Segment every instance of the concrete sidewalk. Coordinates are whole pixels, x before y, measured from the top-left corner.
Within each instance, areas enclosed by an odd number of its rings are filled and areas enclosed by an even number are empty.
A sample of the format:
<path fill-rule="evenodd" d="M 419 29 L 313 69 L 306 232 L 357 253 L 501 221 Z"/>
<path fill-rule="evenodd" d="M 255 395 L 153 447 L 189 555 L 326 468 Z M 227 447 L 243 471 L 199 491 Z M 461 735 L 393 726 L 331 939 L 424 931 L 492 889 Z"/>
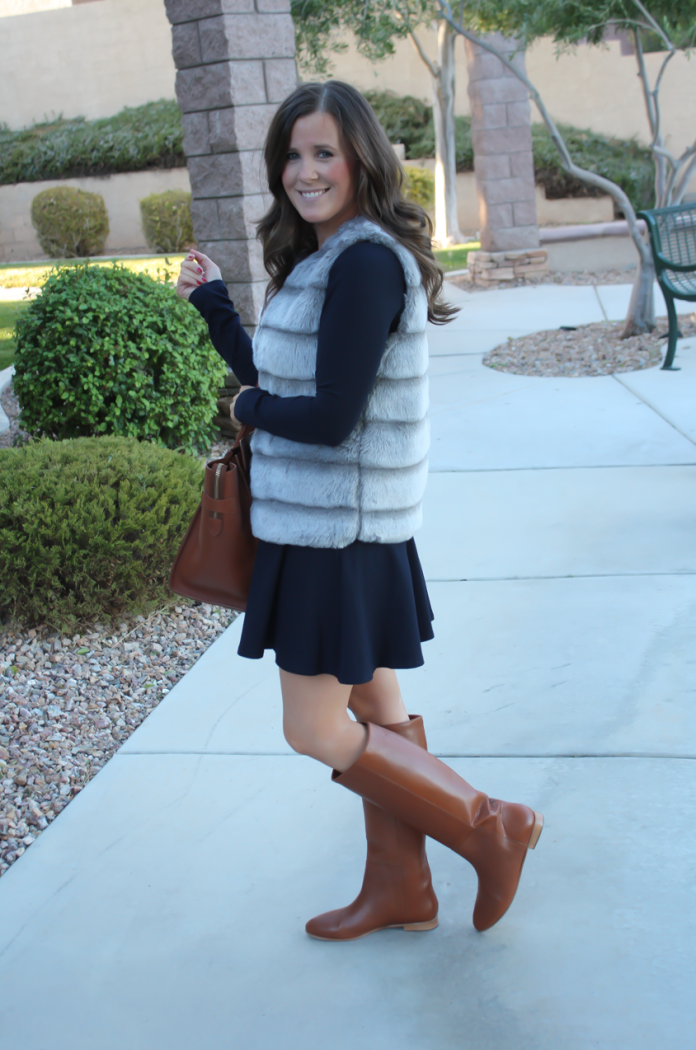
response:
<path fill-rule="evenodd" d="M 496 373 L 481 366 L 481 355 L 511 334 L 622 316 L 630 289 L 543 286 L 469 295 L 451 290 L 463 310 L 448 329 L 432 331 L 432 471 L 419 546 L 436 615 L 436 639 L 425 647 L 426 667 L 400 674 L 408 707 L 425 715 L 431 748 L 484 791 L 531 804 L 546 814 L 546 831 L 528 860 L 516 902 L 500 924 L 482 936 L 470 926 L 476 878 L 464 862 L 434 842 L 429 850 L 441 911 L 440 929 L 427 934 L 387 931 L 344 946 L 311 941 L 302 929 L 309 915 L 350 901 L 359 888 L 365 849 L 359 800 L 330 783 L 329 771 L 290 752 L 282 737 L 279 687 L 272 655 L 257 663 L 236 658 L 240 620 L 221 637 L 107 765 L 0 881 L 0 1047 L 7 1050 L 186 1050 L 190 1047 L 300 1050 L 588 1050 L 683 1050 L 695 1026 L 696 920 L 693 906 L 696 728 L 694 711 L 696 600 L 696 340 L 679 342 L 676 372 L 647 371 L 593 379 L 544 379 Z"/>

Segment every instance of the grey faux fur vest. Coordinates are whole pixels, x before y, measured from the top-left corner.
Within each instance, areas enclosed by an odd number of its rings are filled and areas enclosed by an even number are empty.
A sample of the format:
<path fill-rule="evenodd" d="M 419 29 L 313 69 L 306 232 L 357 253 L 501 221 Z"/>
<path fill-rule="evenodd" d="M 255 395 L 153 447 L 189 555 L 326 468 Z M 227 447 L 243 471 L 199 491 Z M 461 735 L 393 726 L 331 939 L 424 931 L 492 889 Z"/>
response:
<path fill-rule="evenodd" d="M 375 224 L 361 217 L 346 222 L 318 251 L 299 263 L 263 312 L 253 342 L 253 358 L 259 372 L 259 387 L 279 396 L 315 395 L 317 336 L 330 270 L 338 255 L 355 242 L 369 240 L 388 246 L 398 256 L 404 270 L 406 287 L 405 305 L 397 331 L 389 337 L 376 379 L 358 423 L 347 439 L 337 447 L 304 444 L 257 430 L 252 439 L 252 531 L 257 538 L 276 543 L 339 549 L 355 541 L 393 543 L 409 540 L 421 523 L 429 441 L 426 319 L 427 301 L 417 264 L 411 253 Z"/>

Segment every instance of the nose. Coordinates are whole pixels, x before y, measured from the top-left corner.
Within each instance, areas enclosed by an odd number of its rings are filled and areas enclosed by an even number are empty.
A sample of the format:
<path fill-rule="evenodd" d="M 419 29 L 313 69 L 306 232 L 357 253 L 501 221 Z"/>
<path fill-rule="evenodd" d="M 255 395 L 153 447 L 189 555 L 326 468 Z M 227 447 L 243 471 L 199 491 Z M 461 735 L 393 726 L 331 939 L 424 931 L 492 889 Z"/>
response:
<path fill-rule="evenodd" d="M 299 176 L 300 180 L 308 182 L 315 180 L 317 177 L 313 156 L 302 158 L 302 161 Z"/>

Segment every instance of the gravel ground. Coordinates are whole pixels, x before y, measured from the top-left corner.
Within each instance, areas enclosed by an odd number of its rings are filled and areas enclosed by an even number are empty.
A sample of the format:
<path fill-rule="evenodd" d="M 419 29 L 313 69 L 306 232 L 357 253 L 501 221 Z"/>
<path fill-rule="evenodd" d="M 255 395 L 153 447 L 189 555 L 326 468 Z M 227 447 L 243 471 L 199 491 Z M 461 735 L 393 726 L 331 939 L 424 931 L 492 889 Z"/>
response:
<path fill-rule="evenodd" d="M 171 610 L 121 623 L 117 633 L 98 624 L 71 638 L 61 637 L 48 628 L 0 631 L 0 877 L 105 763 L 237 615 L 233 612 L 204 605 L 182 605 Z"/>
<path fill-rule="evenodd" d="M 10 424 L 9 429 L 0 434 L 0 448 L 4 448 L 13 447 L 18 436 L 19 436 L 21 441 L 26 440 L 27 435 L 21 430 L 17 421 L 20 411 L 18 402 L 13 392 L 11 381 L 5 388 L 0 395 L 0 404 L 4 410 L 9 420 Z"/>
<path fill-rule="evenodd" d="M 535 376 L 562 376 L 566 377 L 595 376 L 632 371 L 653 367 L 661 363 L 666 349 L 667 323 L 663 317 L 654 332 L 625 339 L 621 338 L 624 322 L 603 322 L 580 326 L 572 330 L 558 329 L 539 332 L 507 341 L 483 356 L 483 364 L 496 370 Z M 682 315 L 679 320 L 680 330 L 685 338 L 696 335 L 696 313 L 689 316 Z"/>
<path fill-rule="evenodd" d="M 470 292 L 483 292 L 525 286 L 544 284 L 573 285 L 598 285 L 633 284 L 636 274 L 635 267 L 625 269 L 610 269 L 599 271 L 550 271 L 545 274 L 503 282 L 490 286 L 473 284 L 467 275 L 446 279 L 457 287 Z"/>

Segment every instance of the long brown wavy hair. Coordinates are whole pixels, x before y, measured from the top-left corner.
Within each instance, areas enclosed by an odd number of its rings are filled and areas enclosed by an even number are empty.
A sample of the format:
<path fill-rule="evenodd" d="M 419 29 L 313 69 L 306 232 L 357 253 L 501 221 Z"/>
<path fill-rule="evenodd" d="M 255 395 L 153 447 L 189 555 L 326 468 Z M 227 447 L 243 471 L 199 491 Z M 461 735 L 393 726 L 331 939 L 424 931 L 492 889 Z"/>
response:
<path fill-rule="evenodd" d="M 339 81 L 302 84 L 283 101 L 271 122 L 264 149 L 269 187 L 274 199 L 272 206 L 258 225 L 257 235 L 262 244 L 265 267 L 271 278 L 267 292 L 267 301 L 280 289 L 298 261 L 318 249 L 315 228 L 303 219 L 288 198 L 282 183 L 282 176 L 286 163 L 292 129 L 297 119 L 317 112 L 330 114 L 338 124 L 344 149 L 353 158 L 358 209 L 360 214 L 383 228 L 412 253 L 419 267 L 428 302 L 428 319 L 435 324 L 445 324 L 458 311 L 441 300 L 443 274 L 434 258 L 431 245 L 432 223 L 424 209 L 403 197 L 403 172 L 387 136 L 366 99 L 354 87 Z"/>

